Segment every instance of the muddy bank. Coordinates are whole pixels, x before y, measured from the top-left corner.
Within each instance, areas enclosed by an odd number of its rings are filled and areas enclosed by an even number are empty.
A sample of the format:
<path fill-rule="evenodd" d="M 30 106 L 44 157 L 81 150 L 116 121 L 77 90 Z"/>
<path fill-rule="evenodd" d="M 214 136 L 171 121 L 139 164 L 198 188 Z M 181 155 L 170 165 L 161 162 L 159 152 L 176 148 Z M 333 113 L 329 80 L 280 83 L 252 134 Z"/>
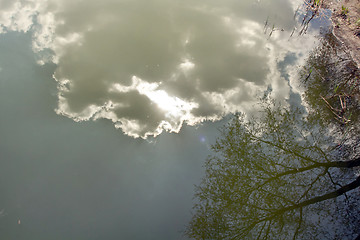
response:
<path fill-rule="evenodd" d="M 329 1 L 325 1 L 326 7 L 332 10 L 332 15 L 331 19 L 333 23 L 333 32 L 334 36 L 338 39 L 346 50 L 351 55 L 353 59 L 356 63 L 359 68 L 360 66 L 360 0 L 331 0 Z"/>

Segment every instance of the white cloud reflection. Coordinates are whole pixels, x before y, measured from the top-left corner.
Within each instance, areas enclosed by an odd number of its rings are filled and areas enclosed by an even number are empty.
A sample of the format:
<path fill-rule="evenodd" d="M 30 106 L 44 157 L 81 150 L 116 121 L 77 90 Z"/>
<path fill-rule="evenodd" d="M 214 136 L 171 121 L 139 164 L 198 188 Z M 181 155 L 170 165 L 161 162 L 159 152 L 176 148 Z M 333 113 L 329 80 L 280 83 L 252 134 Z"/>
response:
<path fill-rule="evenodd" d="M 258 96 L 271 86 L 275 97 L 284 99 L 289 96 L 290 88 L 286 81 L 281 75 L 277 67 L 278 62 L 283 60 L 289 51 L 299 58 L 313 46 L 313 40 L 311 36 L 288 40 L 294 24 L 293 16 L 294 8 L 302 1 L 279 0 L 247 1 L 229 0 L 224 1 L 206 0 L 195 1 L 157 0 L 111 0 L 101 1 L 89 0 L 85 1 L 77 0 L 25 0 L 23 1 L 2 1 L 0 17 L 2 32 L 11 31 L 31 31 L 33 35 L 33 49 L 38 55 L 40 65 L 50 61 L 58 64 L 54 76 L 58 84 L 58 107 L 56 112 L 78 121 L 93 120 L 101 118 L 109 119 L 126 134 L 135 137 L 156 136 L 164 130 L 178 132 L 183 123 L 193 125 L 205 120 L 216 120 L 231 112 L 240 111 L 253 111 Z M 268 18 L 285 31 L 275 31 L 270 40 L 264 32 L 264 21 Z"/>

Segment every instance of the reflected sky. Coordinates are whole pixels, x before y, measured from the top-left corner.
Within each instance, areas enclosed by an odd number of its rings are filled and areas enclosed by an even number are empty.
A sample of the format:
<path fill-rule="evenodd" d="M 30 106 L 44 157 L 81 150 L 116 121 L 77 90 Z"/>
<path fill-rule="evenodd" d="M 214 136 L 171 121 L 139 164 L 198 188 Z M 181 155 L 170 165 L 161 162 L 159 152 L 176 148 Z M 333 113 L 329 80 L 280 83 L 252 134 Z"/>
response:
<path fill-rule="evenodd" d="M 284 99 L 290 95 L 290 89 L 285 80 L 281 78 L 276 64 L 290 51 L 298 57 L 303 55 L 313 46 L 311 37 L 296 38 L 288 39 L 296 24 L 293 13 L 302 1 L 277 0 L 217 1 L 175 1 L 171 0 L 72 1 L 67 0 L 53 1 L 35 0 L 31 1 L 3 1 L 1 15 L 3 32 L 14 30 L 32 33 L 32 47 L 37 56 L 39 64 L 53 62 L 57 66 L 54 72 L 54 77 L 58 84 L 58 100 L 57 113 L 69 117 L 76 121 L 93 120 L 101 118 L 109 119 L 126 134 L 135 137 L 156 136 L 164 130 L 171 132 L 179 132 L 183 124 L 194 125 L 206 120 L 218 120 L 230 113 L 237 111 L 249 111 L 261 94 L 270 87 L 277 90 L 273 91 L 274 98 Z M 270 37 L 271 28 L 277 29 Z M 264 21 L 268 23 L 264 29 Z M 298 48 L 300 40 L 302 48 Z"/>
<path fill-rule="evenodd" d="M 26 240 L 45 239 L 71 239 L 75 240 L 106 239 L 185 239 L 180 232 L 190 217 L 193 186 L 201 177 L 203 160 L 208 153 L 209 145 L 217 134 L 217 129 L 222 123 L 212 125 L 206 123 L 196 127 L 184 127 L 179 134 L 162 134 L 155 139 L 142 140 L 126 136 L 115 130 L 109 121 L 99 119 L 95 122 L 78 123 L 56 114 L 53 109 L 57 104 L 56 96 L 57 92 L 56 84 L 51 77 L 56 66 L 49 64 L 41 66 L 37 64 L 31 49 L 31 34 L 9 33 L 1 37 L 0 74 L 0 224 L 1 238 Z"/>
<path fill-rule="evenodd" d="M 296 68 L 316 42 L 314 34 L 288 39 L 295 23 L 293 13 L 301 1 L 275 0 L 228 0 L 222 1 L 109 0 L 105 1 L 29 0 L 24 1 L 0 0 L 0 233 L 11 239 L 165 239 L 185 239 L 180 232 L 189 219 L 192 204 L 193 186 L 201 178 L 203 161 L 210 152 L 209 146 L 218 134 L 218 128 L 226 122 L 225 115 L 239 110 L 251 112 L 256 110 L 257 97 L 270 88 L 276 99 L 299 101 L 294 84 Z M 263 29 L 267 18 L 270 27 L 274 24 L 277 30 L 269 38 L 269 29 Z"/>

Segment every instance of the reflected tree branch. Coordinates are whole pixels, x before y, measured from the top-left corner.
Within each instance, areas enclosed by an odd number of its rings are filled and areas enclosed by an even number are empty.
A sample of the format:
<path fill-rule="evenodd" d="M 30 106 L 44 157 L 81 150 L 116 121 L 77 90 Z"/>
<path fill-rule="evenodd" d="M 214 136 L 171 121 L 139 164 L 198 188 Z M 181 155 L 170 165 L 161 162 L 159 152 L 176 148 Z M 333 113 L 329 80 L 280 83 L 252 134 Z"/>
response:
<path fill-rule="evenodd" d="M 341 184 L 336 184 L 337 180 L 329 173 L 342 169 L 349 170 L 360 166 L 360 158 L 341 160 L 337 159 L 336 149 L 329 142 L 328 136 L 317 126 L 313 132 L 310 123 L 288 111 L 284 111 L 279 106 L 272 109 L 266 108 L 264 117 L 247 121 L 238 114 L 222 133 L 224 137 L 217 140 L 213 147 L 215 154 L 206 161 L 206 175 L 201 185 L 197 187 L 196 196 L 199 200 L 199 204 L 194 208 L 195 212 L 187 231 L 187 235 L 196 239 L 274 239 L 274 236 L 289 236 L 280 239 L 290 239 L 303 238 L 312 234 L 302 231 L 311 225 L 308 214 L 314 211 L 322 211 L 319 204 L 346 194 L 360 186 L 360 176 L 351 182 L 342 177 L 339 170 L 336 177 L 342 179 Z"/>

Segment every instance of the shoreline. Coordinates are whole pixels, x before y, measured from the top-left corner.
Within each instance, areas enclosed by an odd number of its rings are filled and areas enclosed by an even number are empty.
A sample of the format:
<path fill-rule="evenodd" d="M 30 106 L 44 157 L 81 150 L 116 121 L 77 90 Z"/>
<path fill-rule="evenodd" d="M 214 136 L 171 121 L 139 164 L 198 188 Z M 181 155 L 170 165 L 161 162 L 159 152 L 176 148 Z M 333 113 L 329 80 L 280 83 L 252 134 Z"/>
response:
<path fill-rule="evenodd" d="M 326 7 L 332 11 L 331 22 L 332 20 L 332 33 L 337 40 L 339 41 L 349 54 L 359 70 L 360 64 L 360 0 L 340 0 L 342 1 L 331 0 Z"/>

